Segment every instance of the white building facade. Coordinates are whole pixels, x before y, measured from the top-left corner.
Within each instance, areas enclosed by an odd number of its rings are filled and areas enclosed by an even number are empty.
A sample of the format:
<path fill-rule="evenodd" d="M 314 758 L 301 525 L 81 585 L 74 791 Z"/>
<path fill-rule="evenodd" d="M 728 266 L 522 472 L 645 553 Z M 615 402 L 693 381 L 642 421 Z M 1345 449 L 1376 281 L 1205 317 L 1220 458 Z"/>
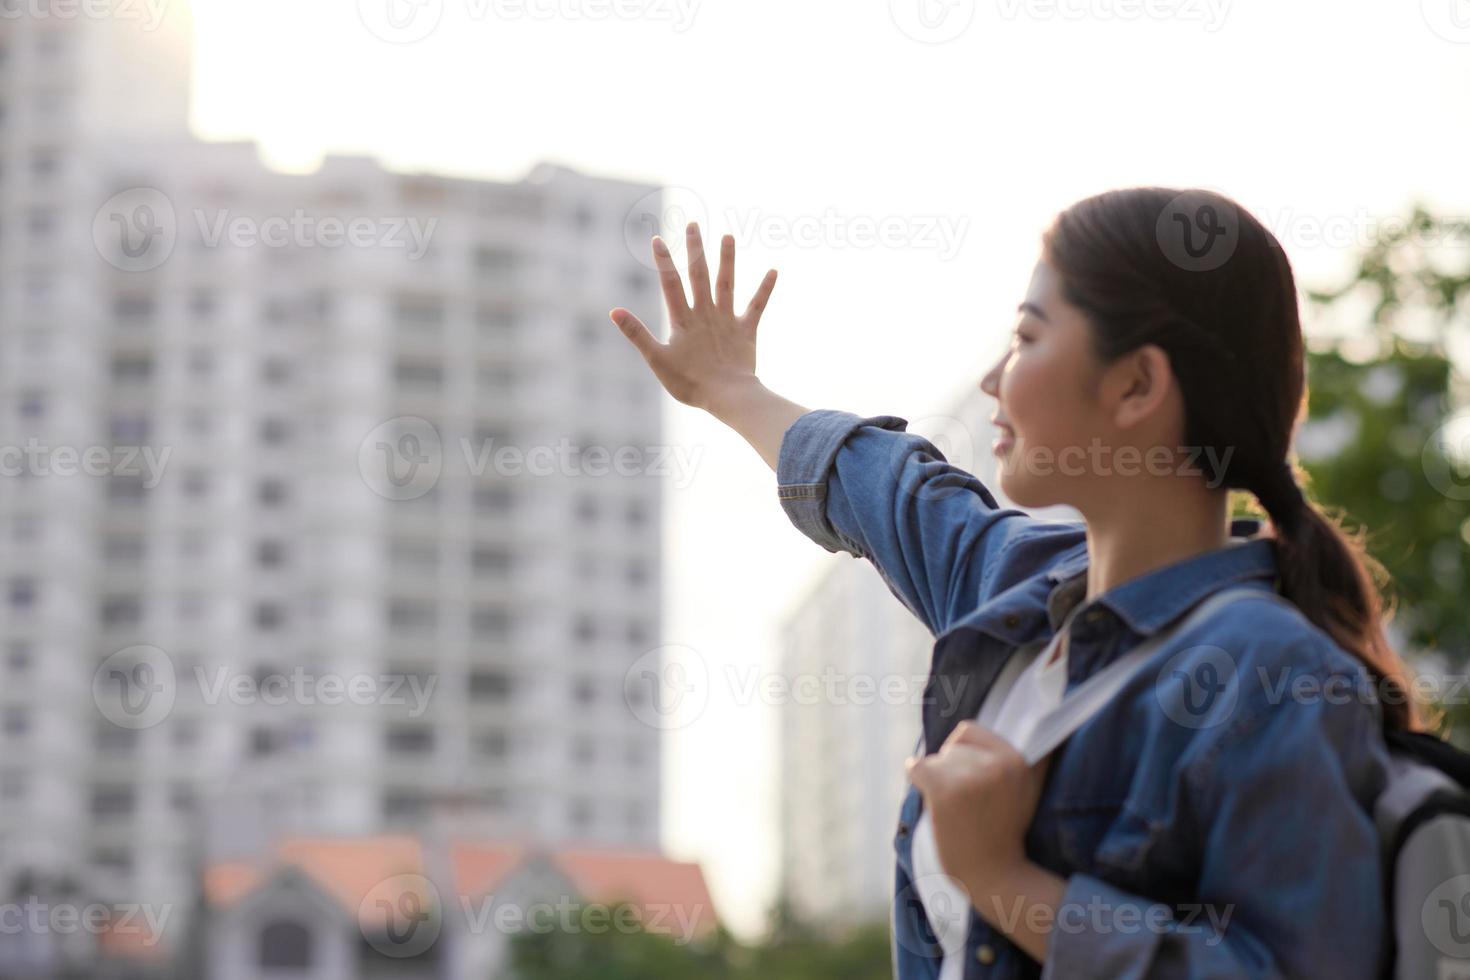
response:
<path fill-rule="evenodd" d="M 646 240 L 659 189 L 543 166 L 514 184 L 393 173 L 366 159 L 330 157 L 310 175 L 272 173 L 248 144 L 203 144 L 187 134 L 188 9 L 175 2 L 164 24 L 32 14 L 0 18 L 0 658 L 0 881 L 28 867 L 72 872 L 115 899 L 187 905 L 202 840 L 216 858 L 249 853 L 280 833 L 359 834 L 420 827 L 444 798 L 470 802 L 491 826 L 559 841 L 658 847 L 659 741 L 624 679 L 632 663 L 660 643 L 660 390 L 605 316 L 611 304 L 657 310 L 657 277 L 629 242 Z"/>

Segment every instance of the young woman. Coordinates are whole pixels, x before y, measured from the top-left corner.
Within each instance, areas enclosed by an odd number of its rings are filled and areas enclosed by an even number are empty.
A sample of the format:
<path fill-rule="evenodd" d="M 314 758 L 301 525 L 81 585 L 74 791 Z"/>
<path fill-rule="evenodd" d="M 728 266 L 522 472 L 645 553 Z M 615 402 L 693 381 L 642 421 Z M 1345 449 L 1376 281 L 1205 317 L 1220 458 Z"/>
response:
<path fill-rule="evenodd" d="M 664 242 L 652 241 L 673 329 L 665 345 L 625 308 L 610 314 L 674 399 L 707 410 L 739 432 L 776 472 L 779 500 L 793 523 L 826 549 L 869 558 L 893 591 L 937 636 L 923 718 L 926 752 L 908 763 L 910 783 L 895 836 L 894 964 L 897 977 L 1377 977 L 1388 956 L 1385 879 L 1370 809 L 1386 778 L 1384 727 L 1424 728 L 1423 710 L 1409 700 L 1407 668 L 1383 636 L 1374 562 L 1300 491 L 1288 454 L 1304 398 L 1303 345 L 1293 273 L 1279 242 L 1243 208 L 1215 193 L 1146 187 L 1104 193 L 1069 206 L 1047 229 L 1009 348 L 979 383 L 996 400 L 1001 489 L 1020 506 L 1073 505 L 1084 522 L 1046 522 L 998 504 L 988 489 L 896 418 L 807 409 L 766 389 L 755 375 L 757 326 L 776 279 L 772 269 L 742 315 L 733 310 L 734 240 L 725 236 L 713 292 L 697 226 L 688 227 L 690 302 Z M 1260 591 L 1168 635 L 1133 679 L 1048 759 L 1029 767 L 1014 745 L 1040 714 L 1088 677 L 1228 586 Z M 998 704 L 983 697 L 1013 654 L 1047 644 Z M 1270 516 L 1269 534 L 1254 519 L 1229 520 L 1230 488 L 1250 490 Z"/>

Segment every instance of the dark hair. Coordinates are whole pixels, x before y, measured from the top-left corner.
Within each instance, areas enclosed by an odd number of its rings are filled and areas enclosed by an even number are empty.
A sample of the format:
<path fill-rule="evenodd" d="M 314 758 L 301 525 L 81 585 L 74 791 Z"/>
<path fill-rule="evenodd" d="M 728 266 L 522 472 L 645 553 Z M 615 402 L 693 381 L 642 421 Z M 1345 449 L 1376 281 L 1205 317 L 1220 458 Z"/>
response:
<path fill-rule="evenodd" d="M 1225 463 L 1222 485 L 1252 491 L 1270 518 L 1277 557 L 1279 591 L 1344 649 L 1362 661 L 1374 679 L 1386 728 L 1424 729 L 1425 709 L 1411 698 L 1408 667 L 1386 639 L 1378 583 L 1389 578 L 1360 540 L 1304 496 L 1289 456 L 1295 425 L 1306 409 L 1303 341 L 1293 272 L 1279 241 L 1255 218 L 1226 196 L 1205 190 L 1138 187 L 1110 191 L 1079 201 L 1060 213 L 1042 236 L 1043 257 L 1059 274 L 1064 298 L 1090 316 L 1093 350 L 1104 365 L 1145 344 L 1158 345 L 1167 355 L 1184 397 L 1186 445 L 1216 449 Z"/>

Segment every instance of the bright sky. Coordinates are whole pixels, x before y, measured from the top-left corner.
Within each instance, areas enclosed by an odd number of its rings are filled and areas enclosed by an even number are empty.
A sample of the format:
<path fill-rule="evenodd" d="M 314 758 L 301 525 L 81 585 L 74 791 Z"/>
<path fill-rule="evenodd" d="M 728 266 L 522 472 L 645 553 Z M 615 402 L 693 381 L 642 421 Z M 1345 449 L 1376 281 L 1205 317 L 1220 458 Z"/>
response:
<path fill-rule="evenodd" d="M 836 217 L 818 246 L 743 237 L 738 304 L 771 265 L 783 274 L 763 323 L 759 372 L 767 385 L 804 405 L 917 418 L 942 409 L 999 353 L 1034 260 L 1037 238 L 1049 215 L 1077 198 L 1111 187 L 1147 183 L 1214 187 L 1242 201 L 1284 239 L 1303 282 L 1321 283 L 1346 260 L 1343 248 L 1315 246 L 1316 238 L 1361 239 L 1375 217 L 1404 212 L 1415 198 L 1470 216 L 1470 13 L 1463 0 L 1344 4 L 1337 0 L 806 0 L 427 0 L 407 31 L 438 25 L 414 43 L 386 43 L 388 5 L 416 0 L 195 0 L 198 34 L 195 121 L 203 137 L 258 140 L 274 165 L 310 170 L 324 151 L 375 154 L 393 167 L 513 180 L 544 159 L 602 175 L 691 188 L 711 215 L 706 240 L 758 218 L 777 227 Z M 774 670 L 776 625 L 832 557 L 792 529 L 776 502 L 774 478 L 748 445 L 714 421 L 667 398 L 668 439 L 704 451 L 695 481 L 668 491 L 665 641 L 696 648 L 714 670 L 755 663 Z M 666 739 L 664 819 L 669 853 L 703 862 L 726 921 L 747 936 L 760 927 L 776 883 L 775 711 L 716 696 L 700 719 Z M 863 245 L 853 231 L 861 220 L 897 219 L 902 245 Z M 934 219 L 963 231 L 953 242 L 925 236 Z M 650 323 L 662 310 L 636 309 Z"/>

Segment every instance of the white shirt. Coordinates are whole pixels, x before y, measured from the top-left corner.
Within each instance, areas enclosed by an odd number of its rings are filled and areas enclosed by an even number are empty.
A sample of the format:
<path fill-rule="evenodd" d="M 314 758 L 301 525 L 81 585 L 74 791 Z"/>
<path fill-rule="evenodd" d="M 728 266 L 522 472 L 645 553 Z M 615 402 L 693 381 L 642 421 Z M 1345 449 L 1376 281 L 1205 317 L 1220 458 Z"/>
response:
<path fill-rule="evenodd" d="M 939 861 L 930 813 L 925 808 L 915 829 L 912 850 L 914 875 L 913 888 L 923 904 L 930 926 L 944 951 L 939 980 L 961 980 L 971 901 L 955 880 L 946 874 Z M 1039 720 L 1059 704 L 1065 691 L 1068 659 L 1065 650 L 1051 663 L 1045 662 L 1052 651 L 1049 644 L 1025 667 L 1001 703 L 989 698 L 984 701 L 976 717 L 977 723 L 991 729 L 1019 749 L 1030 736 Z"/>

